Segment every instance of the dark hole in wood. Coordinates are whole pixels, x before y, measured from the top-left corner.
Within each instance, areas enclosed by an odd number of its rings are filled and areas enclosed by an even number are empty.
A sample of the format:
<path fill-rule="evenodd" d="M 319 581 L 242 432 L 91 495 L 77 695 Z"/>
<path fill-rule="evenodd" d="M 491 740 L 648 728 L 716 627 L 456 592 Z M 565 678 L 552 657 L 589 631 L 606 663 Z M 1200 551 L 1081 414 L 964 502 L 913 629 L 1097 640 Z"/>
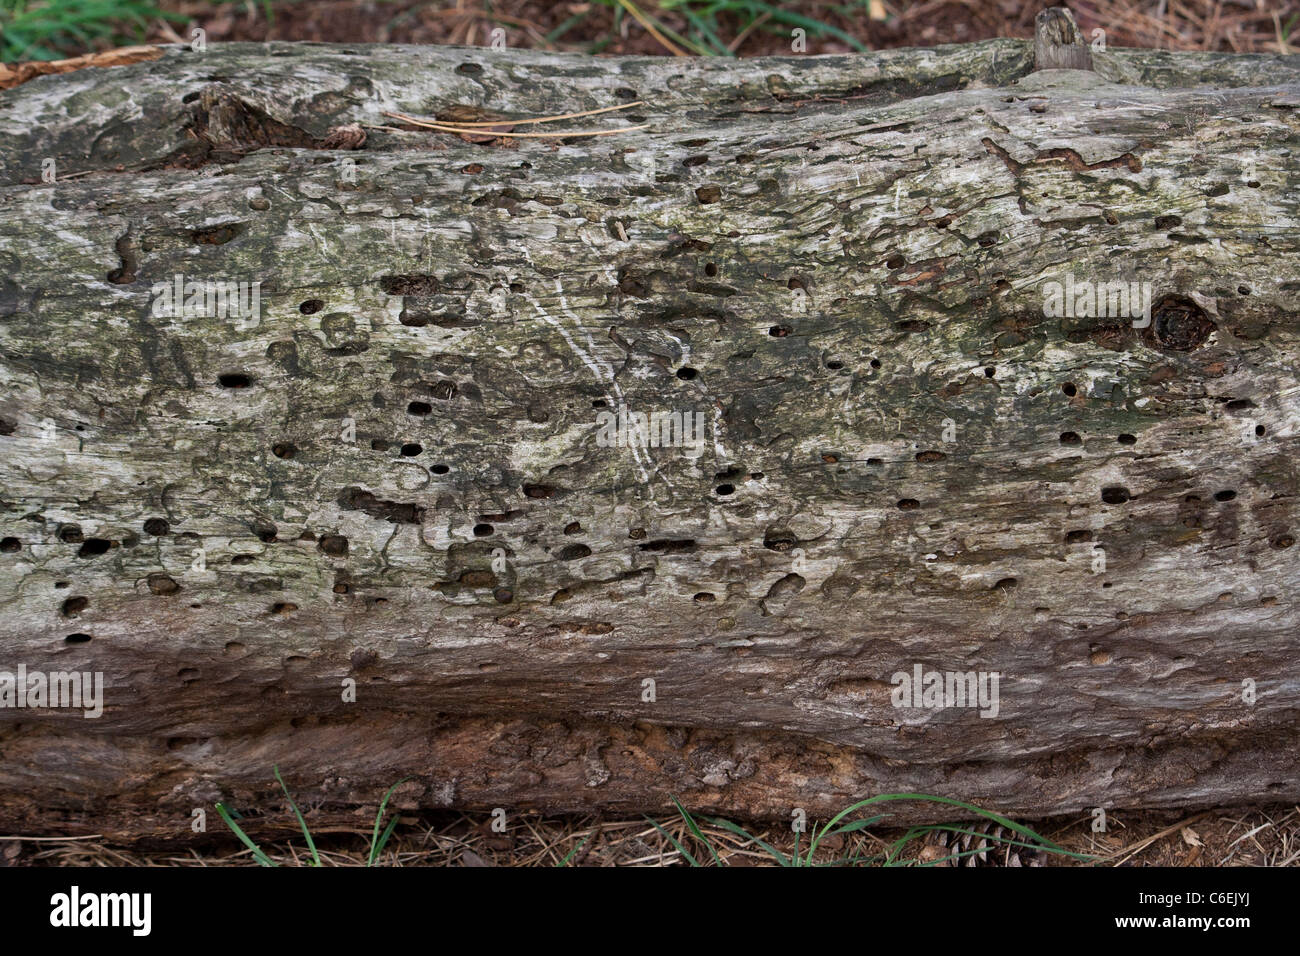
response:
<path fill-rule="evenodd" d="M 1191 351 L 1203 344 L 1216 327 L 1201 307 L 1189 298 L 1168 294 L 1152 308 L 1152 323 L 1146 332 L 1157 347 L 1175 351 Z"/>
<path fill-rule="evenodd" d="M 106 539 L 92 538 L 87 538 L 78 550 L 77 557 L 82 558 L 92 557 L 104 554 L 108 551 L 111 546 L 111 541 Z"/>
<path fill-rule="evenodd" d="M 349 542 L 346 536 L 338 535 L 323 535 L 318 542 L 318 549 L 324 554 L 335 557 L 347 556 L 349 549 Z"/>

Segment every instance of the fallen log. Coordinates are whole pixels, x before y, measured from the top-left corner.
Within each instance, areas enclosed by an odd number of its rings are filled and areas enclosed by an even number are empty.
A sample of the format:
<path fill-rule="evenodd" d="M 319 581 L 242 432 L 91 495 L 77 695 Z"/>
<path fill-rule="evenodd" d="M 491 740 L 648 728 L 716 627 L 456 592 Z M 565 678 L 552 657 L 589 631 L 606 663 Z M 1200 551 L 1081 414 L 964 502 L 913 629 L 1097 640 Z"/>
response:
<path fill-rule="evenodd" d="M 0 631 L 4 636 L 0 699 L 0 825 L 11 831 L 188 840 L 195 807 L 275 808 L 277 763 L 315 827 L 351 821 L 399 778 L 398 806 L 631 811 L 686 805 L 735 816 L 825 815 L 876 792 L 935 792 L 1026 817 L 1116 807 L 1182 807 L 1299 799 L 1296 566 L 1300 231 L 1296 198 L 1300 57 L 1093 50 L 1090 70 L 1035 70 L 1032 42 L 1003 40 L 929 50 L 748 60 L 598 59 L 524 51 L 268 43 L 161 49 L 157 60 L 36 77 L 0 93 Z M 75 708 L 19 696 L 55 672 L 102 674 L 102 698 Z M 933 818 L 934 806 L 899 809 L 898 819 Z"/>

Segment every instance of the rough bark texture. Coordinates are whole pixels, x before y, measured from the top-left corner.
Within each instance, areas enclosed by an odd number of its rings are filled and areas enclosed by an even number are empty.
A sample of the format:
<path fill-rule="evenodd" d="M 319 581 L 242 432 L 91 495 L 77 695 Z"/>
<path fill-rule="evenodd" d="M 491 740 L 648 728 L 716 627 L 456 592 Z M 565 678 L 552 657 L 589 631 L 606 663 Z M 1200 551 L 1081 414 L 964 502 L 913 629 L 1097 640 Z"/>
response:
<path fill-rule="evenodd" d="M 733 815 L 824 815 L 874 792 L 924 790 L 1028 816 L 1086 809 L 1298 799 L 1297 512 L 1300 58 L 1111 51 L 1093 56 L 1095 73 L 1033 70 L 1032 43 L 1001 41 L 932 50 L 736 61 L 610 60 L 480 49 L 238 44 L 31 80 L 0 94 L 0 626 L 3 668 L 104 671 L 106 711 L 95 721 L 72 711 L 0 710 L 0 821 L 6 829 L 186 839 L 191 809 L 223 798 L 244 809 L 278 805 L 269 767 L 277 763 L 316 826 L 352 819 L 402 776 L 399 806 L 658 809 L 675 793 L 691 806 Z M 605 138 L 506 142 L 405 128 L 381 112 L 495 120 L 590 110 L 641 100 L 642 107 L 553 124 L 566 128 L 650 127 Z M 1000 715 L 893 708 L 891 675 L 915 666 L 1001 673 Z M 1044 283 L 1067 274 L 1151 282 L 1154 320 L 1044 317 Z M 155 316 L 153 285 L 174 277 L 261 281 L 260 321 Z M 596 415 L 619 409 L 702 413 L 704 450 L 601 447 Z M 61 179 L 39 181 L 47 157 Z"/>

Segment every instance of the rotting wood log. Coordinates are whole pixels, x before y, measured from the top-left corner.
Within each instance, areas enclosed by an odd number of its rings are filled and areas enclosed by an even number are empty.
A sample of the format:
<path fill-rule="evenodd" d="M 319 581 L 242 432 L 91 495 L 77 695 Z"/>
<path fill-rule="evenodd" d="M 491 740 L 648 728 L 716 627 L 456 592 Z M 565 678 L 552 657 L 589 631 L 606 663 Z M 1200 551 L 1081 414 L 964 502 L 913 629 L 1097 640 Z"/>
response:
<path fill-rule="evenodd" d="M 267 43 L 163 48 L 157 60 L 34 78 L 0 94 L 0 670 L 102 672 L 103 712 L 93 720 L 74 708 L 0 708 L 0 825 L 11 831 L 188 840 L 192 809 L 223 799 L 246 811 L 280 806 L 269 768 L 277 763 L 315 828 L 355 821 L 399 778 L 398 806 L 631 811 L 686 805 L 735 816 L 827 815 L 859 797 L 895 790 L 943 794 L 1024 816 L 1132 806 L 1167 807 L 1300 799 L 1297 516 L 1300 57 L 1094 51 L 1091 71 L 1035 70 L 1032 42 L 1001 40 L 929 50 L 744 60 L 598 59 L 524 51 Z M 1000 675 L 997 708 L 894 706 L 915 667 Z M 690 427 L 642 448 L 635 414 L 676 414 Z M 422 128 L 384 113 L 490 124 L 460 136 Z M 499 134 L 636 127 L 599 137 L 523 138 Z M 1109 315 L 1087 307 L 1088 291 L 1104 281 Z M 1118 281 L 1138 294 L 1125 311 L 1108 296 Z M 521 120 L 631 105 L 544 125 Z M 933 807 L 899 808 L 897 820 L 934 817 Z"/>

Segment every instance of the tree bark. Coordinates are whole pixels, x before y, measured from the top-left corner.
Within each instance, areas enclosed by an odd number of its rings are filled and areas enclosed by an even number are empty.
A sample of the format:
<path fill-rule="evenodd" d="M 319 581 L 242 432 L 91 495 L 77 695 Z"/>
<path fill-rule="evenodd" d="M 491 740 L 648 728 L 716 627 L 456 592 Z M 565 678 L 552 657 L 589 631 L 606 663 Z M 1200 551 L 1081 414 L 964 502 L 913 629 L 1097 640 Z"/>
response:
<path fill-rule="evenodd" d="M 0 825 L 9 830 L 187 840 L 193 809 L 223 799 L 246 811 L 278 807 L 277 763 L 316 828 L 356 820 L 400 777 L 399 807 L 658 810 L 670 802 L 734 816 L 823 816 L 877 792 L 935 792 L 1017 815 L 1299 800 L 1296 562 L 1300 239 L 1296 191 L 1300 57 L 1094 51 L 1091 71 L 1034 70 L 1031 42 L 1002 40 L 933 50 L 749 60 L 604 59 L 480 49 L 264 44 L 162 49 L 157 60 L 34 78 L 0 94 L 0 537 L 0 670 L 103 672 L 104 712 L 0 708 Z M 895 706 L 897 675 L 925 671 L 1000 674 L 999 712 Z M 174 279 L 260 283 L 260 314 L 247 318 L 159 314 Z M 1049 282 L 1148 282 L 1151 321 L 1053 309 Z M 618 447 L 618 413 L 682 413 L 702 428 L 700 445 Z M 426 130 L 384 113 L 501 124 L 469 136 Z M 531 139 L 498 134 L 633 128 L 608 136 Z M 629 109 L 536 125 L 520 120 L 638 103 Z M 898 809 L 899 821 L 943 814 L 921 806 Z"/>

